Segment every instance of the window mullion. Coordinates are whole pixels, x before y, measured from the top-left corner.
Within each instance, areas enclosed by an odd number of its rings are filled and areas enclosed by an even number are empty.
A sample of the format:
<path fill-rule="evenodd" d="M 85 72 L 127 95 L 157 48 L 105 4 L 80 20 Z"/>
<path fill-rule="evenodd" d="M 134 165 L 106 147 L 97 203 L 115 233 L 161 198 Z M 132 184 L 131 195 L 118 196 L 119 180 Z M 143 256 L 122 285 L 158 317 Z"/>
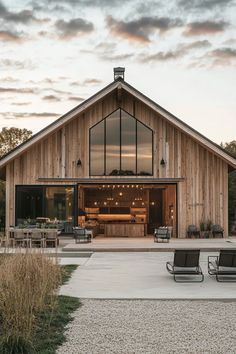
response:
<path fill-rule="evenodd" d="M 122 165 L 122 136 L 121 138 L 122 134 L 122 130 L 121 115 L 121 108 L 120 111 L 120 169 L 119 169 L 121 173 Z"/>

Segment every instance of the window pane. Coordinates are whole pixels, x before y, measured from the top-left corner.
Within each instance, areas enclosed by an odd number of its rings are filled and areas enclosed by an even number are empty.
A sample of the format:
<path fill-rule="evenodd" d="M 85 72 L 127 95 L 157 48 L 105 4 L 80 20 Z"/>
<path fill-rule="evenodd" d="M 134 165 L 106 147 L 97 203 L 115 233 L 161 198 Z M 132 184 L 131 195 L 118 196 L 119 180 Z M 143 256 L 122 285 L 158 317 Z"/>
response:
<path fill-rule="evenodd" d="M 90 174 L 93 175 L 104 175 L 104 121 L 101 121 L 101 122 L 92 128 L 91 127 L 90 134 Z"/>
<path fill-rule="evenodd" d="M 121 128 L 121 141 L 122 145 L 121 156 L 121 164 L 122 174 L 128 175 L 132 175 L 136 174 L 136 119 L 135 119 L 128 114 L 126 112 L 122 111 Z"/>
<path fill-rule="evenodd" d="M 141 123 L 137 121 L 137 174 L 144 175 L 152 175 L 152 130 L 148 128 Z"/>
<path fill-rule="evenodd" d="M 38 217 L 42 217 L 43 215 L 43 189 L 40 187 L 29 187 L 25 186 L 27 187 L 17 187 L 16 194 L 16 221 L 17 225 L 24 224 L 26 221 L 30 223 L 35 222 L 36 218 Z"/>
<path fill-rule="evenodd" d="M 72 187 L 47 187 L 46 190 L 46 217 L 50 219 L 51 221 L 55 220 L 64 221 L 73 221 L 74 199 L 74 188 Z"/>
<path fill-rule="evenodd" d="M 106 119 L 106 175 L 114 175 L 119 174 L 120 168 L 120 110 L 117 110 L 107 118 Z"/>

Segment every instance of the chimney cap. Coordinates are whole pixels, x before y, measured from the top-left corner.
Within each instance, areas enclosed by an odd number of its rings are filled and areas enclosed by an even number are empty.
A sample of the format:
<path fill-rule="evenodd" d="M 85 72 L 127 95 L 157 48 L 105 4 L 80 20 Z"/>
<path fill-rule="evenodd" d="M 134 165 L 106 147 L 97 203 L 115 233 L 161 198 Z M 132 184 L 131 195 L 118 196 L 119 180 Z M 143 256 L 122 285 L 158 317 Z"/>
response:
<path fill-rule="evenodd" d="M 114 81 L 118 79 L 119 78 L 123 79 L 124 81 L 124 76 L 125 68 L 123 67 L 116 67 L 113 69 L 114 73 Z"/>

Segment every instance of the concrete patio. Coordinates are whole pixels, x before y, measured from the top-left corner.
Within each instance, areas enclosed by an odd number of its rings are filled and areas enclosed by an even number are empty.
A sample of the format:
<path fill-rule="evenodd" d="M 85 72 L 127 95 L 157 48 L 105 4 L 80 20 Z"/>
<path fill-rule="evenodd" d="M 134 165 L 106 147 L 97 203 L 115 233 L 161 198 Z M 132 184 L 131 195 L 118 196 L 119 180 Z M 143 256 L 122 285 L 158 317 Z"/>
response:
<path fill-rule="evenodd" d="M 236 300 L 236 283 L 217 283 L 214 277 L 207 275 L 207 259 L 208 255 L 214 255 L 218 253 L 216 251 L 211 253 L 205 252 L 201 254 L 200 263 L 206 278 L 203 283 L 178 283 L 174 282 L 173 277 L 167 272 L 165 267 L 166 261 L 173 261 L 173 253 L 163 252 L 96 252 L 82 264 L 73 274 L 68 284 L 64 285 L 61 289 L 61 294 L 82 298 L 101 299 L 195 299 L 215 299 Z"/>
<path fill-rule="evenodd" d="M 236 238 L 232 237 L 223 239 L 171 239 L 169 243 L 165 241 L 156 243 L 153 239 L 153 237 L 142 237 L 136 238 L 132 237 L 128 238 L 116 237 L 111 238 L 107 237 L 95 237 L 91 243 L 78 243 L 76 244 L 74 240 L 70 239 L 66 245 L 62 246 L 62 251 L 69 252 L 83 251 L 98 252 L 161 252 L 159 251 L 169 252 L 181 248 L 197 248 L 203 251 L 209 252 L 213 250 L 218 250 L 224 248 L 236 248 Z"/>

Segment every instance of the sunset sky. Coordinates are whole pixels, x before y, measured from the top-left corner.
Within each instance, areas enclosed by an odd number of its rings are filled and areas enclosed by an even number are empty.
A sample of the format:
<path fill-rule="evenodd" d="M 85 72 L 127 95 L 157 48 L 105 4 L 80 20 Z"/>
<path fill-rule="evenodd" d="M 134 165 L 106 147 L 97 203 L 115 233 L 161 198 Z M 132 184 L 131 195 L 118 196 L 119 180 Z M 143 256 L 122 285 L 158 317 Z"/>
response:
<path fill-rule="evenodd" d="M 12 0 L 0 1 L 0 128 L 13 126 L 30 129 L 35 133 L 95 93 L 113 80 L 113 67 L 122 66 L 126 67 L 125 80 L 139 90 L 191 126 L 217 143 L 236 140 L 236 0 L 152 0 L 148 1 L 128 0 L 42 0 L 38 1 Z"/>

